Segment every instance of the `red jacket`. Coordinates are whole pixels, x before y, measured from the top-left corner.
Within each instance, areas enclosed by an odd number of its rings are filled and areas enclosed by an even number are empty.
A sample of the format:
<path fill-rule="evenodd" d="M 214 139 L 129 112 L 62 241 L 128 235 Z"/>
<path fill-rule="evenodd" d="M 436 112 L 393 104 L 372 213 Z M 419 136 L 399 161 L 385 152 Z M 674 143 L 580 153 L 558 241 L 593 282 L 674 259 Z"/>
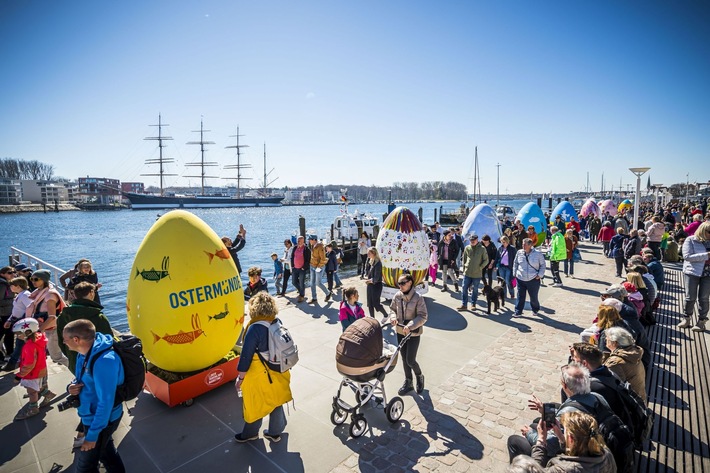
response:
<path fill-rule="evenodd" d="M 47 372 L 46 353 L 47 339 L 44 333 L 38 332 L 35 335 L 35 340 L 28 338 L 23 346 L 20 359 L 20 371 L 17 376 L 26 379 L 38 379 L 46 376 Z"/>
<path fill-rule="evenodd" d="M 611 241 L 611 240 L 616 233 L 613 228 L 607 226 L 603 226 L 601 230 L 599 231 L 598 238 L 599 241 Z"/>

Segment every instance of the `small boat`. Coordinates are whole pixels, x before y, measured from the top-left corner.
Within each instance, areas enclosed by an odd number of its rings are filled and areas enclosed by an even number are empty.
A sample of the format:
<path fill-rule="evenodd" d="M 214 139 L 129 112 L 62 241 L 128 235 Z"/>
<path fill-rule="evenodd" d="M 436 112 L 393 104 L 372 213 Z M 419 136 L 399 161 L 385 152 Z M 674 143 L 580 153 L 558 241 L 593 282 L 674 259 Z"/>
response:
<path fill-rule="evenodd" d="M 342 196 L 341 199 L 342 203 L 340 209 L 340 215 L 335 217 L 332 228 L 332 238 L 339 241 L 346 240 L 357 240 L 364 231 L 371 237 L 378 222 L 376 217 L 369 213 L 361 213 L 357 210 L 352 215 L 348 210 L 347 189 L 341 189 Z"/>
<path fill-rule="evenodd" d="M 500 221 L 503 221 L 507 217 L 514 217 L 518 214 L 514 207 L 505 205 L 501 205 L 496 207 L 496 213 Z"/>

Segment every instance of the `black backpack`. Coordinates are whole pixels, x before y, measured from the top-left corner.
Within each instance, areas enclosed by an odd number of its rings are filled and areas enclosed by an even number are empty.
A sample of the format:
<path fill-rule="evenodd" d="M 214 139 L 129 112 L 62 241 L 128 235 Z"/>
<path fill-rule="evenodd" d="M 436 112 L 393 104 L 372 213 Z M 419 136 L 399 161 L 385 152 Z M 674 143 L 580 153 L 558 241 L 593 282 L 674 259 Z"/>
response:
<path fill-rule="evenodd" d="M 614 384 L 607 378 L 604 379 L 592 378 L 617 392 L 630 418 L 631 425 L 629 426 L 633 433 L 634 446 L 639 449 L 643 448 L 643 443 L 650 438 L 654 420 L 653 411 L 647 408 L 640 396 L 631 389 L 628 382 L 623 382 L 614 376 Z"/>
<path fill-rule="evenodd" d="M 89 371 L 93 370 L 93 366 L 98 358 L 107 351 L 112 350 L 117 354 L 123 364 L 124 372 L 124 380 L 123 384 L 117 386 L 115 396 L 114 407 L 119 405 L 123 402 L 136 398 L 142 392 L 145 382 L 145 376 L 147 369 L 147 363 L 142 350 L 142 343 L 140 339 L 132 335 L 120 335 L 114 337 L 114 342 L 112 346 L 98 352 L 92 359 L 89 365 Z"/>
<path fill-rule="evenodd" d="M 599 426 L 599 431 L 614 458 L 619 473 L 632 473 L 634 464 L 634 443 L 633 434 L 630 428 L 609 408 L 604 405 L 597 399 L 593 407 L 575 400 L 568 400 L 563 405 L 573 407 L 592 416 L 596 419 Z"/>

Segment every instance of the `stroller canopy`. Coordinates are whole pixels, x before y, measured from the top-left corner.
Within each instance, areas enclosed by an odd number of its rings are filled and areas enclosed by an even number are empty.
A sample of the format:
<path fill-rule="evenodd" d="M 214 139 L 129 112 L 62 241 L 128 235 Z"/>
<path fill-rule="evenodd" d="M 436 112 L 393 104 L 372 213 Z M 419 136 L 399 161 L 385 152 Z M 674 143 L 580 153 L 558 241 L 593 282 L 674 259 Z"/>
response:
<path fill-rule="evenodd" d="M 336 350 L 336 362 L 345 366 L 355 368 L 367 367 L 377 363 L 382 358 L 383 350 L 383 341 L 382 328 L 379 322 L 375 319 L 371 317 L 365 317 L 357 320 L 350 325 L 343 333 L 340 337 Z"/>

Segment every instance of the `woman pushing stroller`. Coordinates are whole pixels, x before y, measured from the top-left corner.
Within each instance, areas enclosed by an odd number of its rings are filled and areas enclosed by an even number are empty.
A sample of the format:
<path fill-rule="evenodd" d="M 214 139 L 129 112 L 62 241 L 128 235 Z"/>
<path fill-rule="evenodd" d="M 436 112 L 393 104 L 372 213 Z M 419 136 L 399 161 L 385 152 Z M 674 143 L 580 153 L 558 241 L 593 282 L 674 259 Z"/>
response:
<path fill-rule="evenodd" d="M 393 312 L 390 318 L 391 325 L 396 328 L 397 340 L 400 344 L 405 336 L 411 333 L 410 337 L 403 345 L 401 350 L 402 366 L 404 367 L 405 381 L 403 385 L 398 391 L 399 395 L 404 395 L 413 390 L 413 372 L 416 377 L 416 393 L 421 394 L 424 389 L 424 376 L 416 359 L 421 334 L 428 317 L 427 309 L 423 297 L 415 291 L 411 274 L 402 274 L 398 280 L 399 291 L 393 297 L 390 307 Z"/>

